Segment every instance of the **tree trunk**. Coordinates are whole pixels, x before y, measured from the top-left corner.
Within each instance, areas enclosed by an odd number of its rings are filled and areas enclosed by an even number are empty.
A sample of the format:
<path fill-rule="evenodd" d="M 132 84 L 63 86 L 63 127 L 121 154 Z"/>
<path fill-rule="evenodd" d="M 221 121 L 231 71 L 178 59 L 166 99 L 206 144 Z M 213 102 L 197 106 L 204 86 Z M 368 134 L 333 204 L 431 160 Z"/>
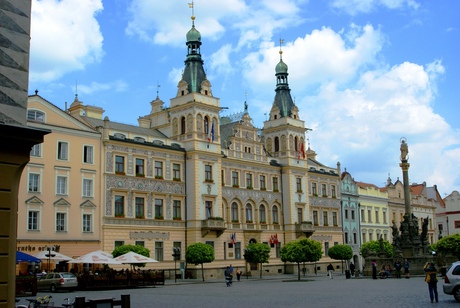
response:
<path fill-rule="evenodd" d="M 298 267 L 298 279 L 300 282 L 300 263 L 299 262 L 297 263 Z"/>
<path fill-rule="evenodd" d="M 204 276 L 204 272 L 203 263 L 201 263 L 202 275 L 202 281 L 205 281 Z"/>
<path fill-rule="evenodd" d="M 262 279 L 262 275 L 263 263 L 260 263 L 260 279 Z"/>

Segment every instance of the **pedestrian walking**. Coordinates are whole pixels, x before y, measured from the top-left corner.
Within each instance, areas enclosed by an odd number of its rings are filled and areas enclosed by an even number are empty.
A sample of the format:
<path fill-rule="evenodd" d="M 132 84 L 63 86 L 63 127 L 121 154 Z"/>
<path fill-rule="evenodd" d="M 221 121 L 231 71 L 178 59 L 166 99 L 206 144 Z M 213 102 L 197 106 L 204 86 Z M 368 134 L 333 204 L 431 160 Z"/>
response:
<path fill-rule="evenodd" d="M 232 273 L 230 269 L 230 266 L 227 266 L 227 267 L 224 274 L 225 275 L 225 279 L 227 287 L 231 286 L 232 284 Z"/>
<path fill-rule="evenodd" d="M 236 271 L 237 281 L 240 281 L 241 273 L 242 273 L 240 269 L 239 271 L 239 268 L 236 268 Z"/>
<path fill-rule="evenodd" d="M 432 262 L 427 262 L 424 267 L 424 270 L 426 274 L 425 281 L 427 282 L 428 286 L 431 303 L 435 300 L 437 302 L 438 302 L 438 298 L 437 283 L 438 282 L 437 275 L 437 271 L 434 263 Z"/>
<path fill-rule="evenodd" d="M 333 279 L 333 277 L 332 273 L 334 270 L 334 268 L 332 264 L 331 263 L 327 266 L 328 276 L 331 278 L 329 279 Z"/>
<path fill-rule="evenodd" d="M 376 260 L 373 260 L 372 263 L 372 275 L 373 279 L 377 279 L 377 264 Z"/>
<path fill-rule="evenodd" d="M 396 273 L 396 278 L 399 279 L 401 278 L 401 273 L 402 265 L 399 259 L 396 259 L 396 263 L 395 261 L 394 265 Z"/>
<path fill-rule="evenodd" d="M 350 268 L 351 277 L 354 277 L 355 267 L 355 266 L 351 261 Z"/>
<path fill-rule="evenodd" d="M 404 264 L 403 264 L 405 276 L 406 279 L 409 279 L 410 275 L 410 265 L 407 259 L 404 259 Z"/>

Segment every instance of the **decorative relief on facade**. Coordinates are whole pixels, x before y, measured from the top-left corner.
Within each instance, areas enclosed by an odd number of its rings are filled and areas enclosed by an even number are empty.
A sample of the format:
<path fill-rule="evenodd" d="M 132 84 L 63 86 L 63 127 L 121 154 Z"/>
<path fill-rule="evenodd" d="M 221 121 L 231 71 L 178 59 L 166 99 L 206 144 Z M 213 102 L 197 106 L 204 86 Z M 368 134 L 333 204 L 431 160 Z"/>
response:
<path fill-rule="evenodd" d="M 152 158 L 149 156 L 147 159 L 147 165 L 146 163 L 147 171 L 147 176 L 149 177 L 153 177 L 153 167 Z"/>
<path fill-rule="evenodd" d="M 222 190 L 222 194 L 223 198 L 227 199 L 227 201 L 231 201 L 237 196 L 244 204 L 249 201 L 252 201 L 258 204 L 262 202 L 266 202 L 270 204 L 277 201 L 280 196 L 280 193 L 269 192 L 265 191 L 257 191 L 244 189 L 240 189 L 228 188 L 224 187 Z M 228 202 L 229 205 L 232 202 Z M 235 192 L 238 191 L 238 193 Z"/>
<path fill-rule="evenodd" d="M 133 215 L 133 207 L 132 196 L 132 192 L 130 191 L 128 192 L 127 201 L 127 216 L 132 217 Z"/>
<path fill-rule="evenodd" d="M 200 160 L 213 161 L 217 161 L 219 160 L 215 157 L 202 155 L 199 155 L 198 158 Z"/>
<path fill-rule="evenodd" d="M 114 165 L 113 158 L 114 157 L 112 152 L 107 152 L 106 155 L 106 172 L 108 172 L 112 173 Z"/>
<path fill-rule="evenodd" d="M 132 154 L 128 154 L 127 161 L 127 174 L 134 174 L 133 171 L 133 156 Z"/>
<path fill-rule="evenodd" d="M 153 205 L 152 194 L 149 193 L 147 199 L 147 218 L 152 218 L 153 216 Z"/>
<path fill-rule="evenodd" d="M 130 239 L 134 239 L 136 240 L 140 239 L 155 240 L 169 240 L 170 236 L 170 233 L 168 232 L 151 232 L 153 231 L 145 232 L 136 232 L 132 231 L 131 233 L 130 231 Z"/>
<path fill-rule="evenodd" d="M 166 197 L 165 204 L 166 219 L 172 219 L 171 208 L 171 196 L 169 193 Z"/>
<path fill-rule="evenodd" d="M 107 189 L 106 196 L 106 216 L 111 216 L 112 214 L 112 191 L 108 190 Z"/>

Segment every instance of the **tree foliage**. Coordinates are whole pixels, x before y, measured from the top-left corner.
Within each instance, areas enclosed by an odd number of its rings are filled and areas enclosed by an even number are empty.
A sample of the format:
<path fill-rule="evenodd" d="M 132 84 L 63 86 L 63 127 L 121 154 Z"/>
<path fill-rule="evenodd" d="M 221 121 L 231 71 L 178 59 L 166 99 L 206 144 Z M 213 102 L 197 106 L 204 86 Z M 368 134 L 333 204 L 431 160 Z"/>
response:
<path fill-rule="evenodd" d="M 343 245 L 339 244 L 329 248 L 328 252 L 328 256 L 333 259 L 338 260 L 348 260 L 352 258 L 353 256 L 353 252 L 352 248 L 348 245 Z"/>
<path fill-rule="evenodd" d="M 264 263 L 268 263 L 268 262 L 270 255 L 270 248 L 271 247 L 266 244 L 262 243 L 250 243 L 245 250 L 244 257 L 247 262 L 252 263 L 260 263 L 260 278 L 262 278 L 262 264 Z"/>
<path fill-rule="evenodd" d="M 315 262 L 321 259 L 322 253 L 321 244 L 315 240 L 305 239 L 301 239 L 286 244 L 281 248 L 280 252 L 281 260 L 284 262 L 290 262 L 297 263 L 298 269 L 298 280 L 300 280 L 300 263 L 305 262 Z"/>
<path fill-rule="evenodd" d="M 112 253 L 113 257 L 115 258 L 122 255 L 132 251 L 133 252 L 137 253 L 146 257 L 150 257 L 150 250 L 142 246 L 138 245 L 122 245 L 115 248 Z M 130 264 L 140 267 L 145 267 L 146 263 L 137 263 L 135 264 Z"/>
<path fill-rule="evenodd" d="M 197 265 L 201 265 L 202 275 L 202 279 L 204 282 L 204 274 L 203 263 L 209 263 L 214 261 L 214 248 L 210 245 L 197 242 L 187 247 L 186 254 L 185 253 L 186 262 Z"/>
<path fill-rule="evenodd" d="M 377 254 L 381 252 L 380 241 L 378 240 L 373 240 L 375 241 L 370 241 L 363 244 L 362 243 L 361 249 L 360 251 L 362 256 L 365 258 L 371 255 L 372 254 Z M 384 250 L 388 257 L 393 257 L 394 253 L 394 251 L 393 247 L 388 240 L 383 240 L 382 242 Z"/>
<path fill-rule="evenodd" d="M 439 240 L 434 246 L 435 251 L 440 253 L 447 254 L 451 254 L 457 257 L 460 261 L 460 234 L 454 234 L 452 235 L 446 236 Z"/>

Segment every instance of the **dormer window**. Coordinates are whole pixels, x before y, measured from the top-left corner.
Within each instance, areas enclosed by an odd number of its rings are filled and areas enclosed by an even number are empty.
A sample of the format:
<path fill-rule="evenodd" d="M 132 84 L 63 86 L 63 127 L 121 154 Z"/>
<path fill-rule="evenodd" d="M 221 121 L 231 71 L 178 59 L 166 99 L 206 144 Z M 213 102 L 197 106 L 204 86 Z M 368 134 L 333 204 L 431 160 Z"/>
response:
<path fill-rule="evenodd" d="M 44 113 L 38 110 L 28 110 L 27 116 L 27 120 L 37 122 L 44 123 Z"/>

